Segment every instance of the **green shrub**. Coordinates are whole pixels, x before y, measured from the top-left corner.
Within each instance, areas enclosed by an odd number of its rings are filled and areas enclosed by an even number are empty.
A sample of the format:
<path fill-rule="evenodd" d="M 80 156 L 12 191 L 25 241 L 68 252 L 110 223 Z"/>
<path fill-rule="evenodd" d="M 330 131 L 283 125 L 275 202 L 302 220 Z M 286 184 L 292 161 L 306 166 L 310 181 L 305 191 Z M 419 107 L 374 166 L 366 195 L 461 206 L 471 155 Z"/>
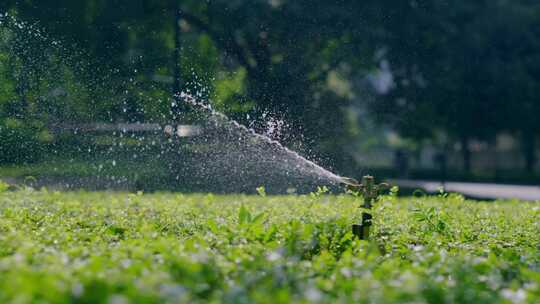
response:
<path fill-rule="evenodd" d="M 358 198 L 350 196 L 261 196 L 164 193 L 58 192 L 21 187 L 18 191 L 0 193 L 0 303 L 540 303 L 540 225 L 540 202 L 501 201 L 497 202 L 470 201 L 456 195 L 415 198 L 383 197 L 373 210 L 374 220 L 372 241 L 360 241 L 352 237 L 351 224 L 359 218 Z"/>
<path fill-rule="evenodd" d="M 22 120 L 12 118 L 8 118 L 0 121 L 0 163 L 5 164 L 19 164 L 23 163 L 34 162 L 40 159 L 44 151 L 44 145 L 42 137 L 44 133 L 42 129 L 34 124 L 28 123 Z"/>

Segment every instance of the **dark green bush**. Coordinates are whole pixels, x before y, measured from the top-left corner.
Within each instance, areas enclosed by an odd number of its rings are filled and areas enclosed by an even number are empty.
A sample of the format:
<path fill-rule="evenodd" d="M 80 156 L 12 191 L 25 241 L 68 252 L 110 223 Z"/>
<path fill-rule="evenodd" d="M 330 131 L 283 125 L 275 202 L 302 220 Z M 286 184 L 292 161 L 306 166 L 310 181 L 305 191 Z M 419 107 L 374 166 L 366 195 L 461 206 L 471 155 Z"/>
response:
<path fill-rule="evenodd" d="M 0 164 L 18 164 L 38 161 L 42 156 L 45 149 L 43 139 L 45 133 L 40 127 L 22 120 L 10 118 L 0 120 Z"/>

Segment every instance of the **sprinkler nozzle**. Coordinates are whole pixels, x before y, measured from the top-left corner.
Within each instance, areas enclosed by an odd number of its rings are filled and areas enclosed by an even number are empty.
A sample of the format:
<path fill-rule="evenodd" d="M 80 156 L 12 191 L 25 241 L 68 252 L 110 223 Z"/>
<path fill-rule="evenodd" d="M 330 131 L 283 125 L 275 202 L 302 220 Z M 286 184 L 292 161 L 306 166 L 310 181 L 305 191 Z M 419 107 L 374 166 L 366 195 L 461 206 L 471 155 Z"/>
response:
<path fill-rule="evenodd" d="M 345 177 L 341 177 L 341 181 L 339 182 L 343 185 L 348 186 L 358 186 L 359 184 L 359 183 L 356 179 Z"/>
<path fill-rule="evenodd" d="M 359 191 L 362 186 L 357 180 L 352 178 L 342 177 L 340 183 L 346 190 L 353 191 Z"/>

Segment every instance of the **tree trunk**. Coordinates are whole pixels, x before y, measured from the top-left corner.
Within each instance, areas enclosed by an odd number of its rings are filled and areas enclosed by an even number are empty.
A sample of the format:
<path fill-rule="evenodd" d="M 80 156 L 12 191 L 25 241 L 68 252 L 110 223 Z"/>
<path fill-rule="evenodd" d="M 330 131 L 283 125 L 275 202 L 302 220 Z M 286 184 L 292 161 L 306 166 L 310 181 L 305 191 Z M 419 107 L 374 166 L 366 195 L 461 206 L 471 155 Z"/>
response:
<path fill-rule="evenodd" d="M 524 132 L 522 142 L 523 146 L 523 150 L 525 161 L 525 169 L 527 173 L 534 173 L 535 166 L 537 161 L 536 154 L 536 140 L 534 132 L 527 131 Z"/>
<path fill-rule="evenodd" d="M 182 113 L 186 109 L 180 103 L 182 102 L 179 97 L 179 95 L 181 92 L 181 69 L 180 54 L 181 45 L 180 34 L 181 36 L 180 27 L 181 13 L 180 11 L 179 2 L 175 0 L 174 13 L 174 32 L 175 46 L 173 56 L 174 72 L 174 76 L 172 92 L 174 101 L 172 105 L 171 109 L 173 116 L 173 120 L 177 121 Z"/>
<path fill-rule="evenodd" d="M 470 140 L 468 136 L 465 135 L 461 137 L 461 143 L 463 162 L 463 169 L 465 173 L 470 173 L 471 171 L 471 153 L 469 145 L 470 144 Z"/>
<path fill-rule="evenodd" d="M 28 111 L 29 105 L 27 98 L 28 86 L 26 77 L 21 78 L 19 82 L 16 87 L 16 92 L 19 98 L 19 103 L 18 107 L 16 107 L 14 115 L 17 118 L 22 119 L 27 118 Z"/>

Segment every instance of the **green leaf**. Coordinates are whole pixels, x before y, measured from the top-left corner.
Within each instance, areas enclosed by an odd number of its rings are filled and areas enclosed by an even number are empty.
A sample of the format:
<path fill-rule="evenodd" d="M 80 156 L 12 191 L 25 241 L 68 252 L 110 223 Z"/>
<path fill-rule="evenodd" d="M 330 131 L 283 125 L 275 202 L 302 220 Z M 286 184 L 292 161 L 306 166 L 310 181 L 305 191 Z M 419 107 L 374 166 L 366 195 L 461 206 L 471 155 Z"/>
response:
<path fill-rule="evenodd" d="M 261 187 L 256 188 L 257 193 L 262 197 L 266 197 L 267 196 L 266 191 L 264 186 L 259 186 Z"/>
<path fill-rule="evenodd" d="M 251 221 L 251 215 L 244 205 L 243 204 L 240 208 L 239 213 L 239 223 L 242 224 L 250 223 Z"/>
<path fill-rule="evenodd" d="M 10 185 L 4 182 L 5 181 L 0 180 L 0 193 L 5 192 L 9 189 L 10 186 L 8 186 Z"/>

